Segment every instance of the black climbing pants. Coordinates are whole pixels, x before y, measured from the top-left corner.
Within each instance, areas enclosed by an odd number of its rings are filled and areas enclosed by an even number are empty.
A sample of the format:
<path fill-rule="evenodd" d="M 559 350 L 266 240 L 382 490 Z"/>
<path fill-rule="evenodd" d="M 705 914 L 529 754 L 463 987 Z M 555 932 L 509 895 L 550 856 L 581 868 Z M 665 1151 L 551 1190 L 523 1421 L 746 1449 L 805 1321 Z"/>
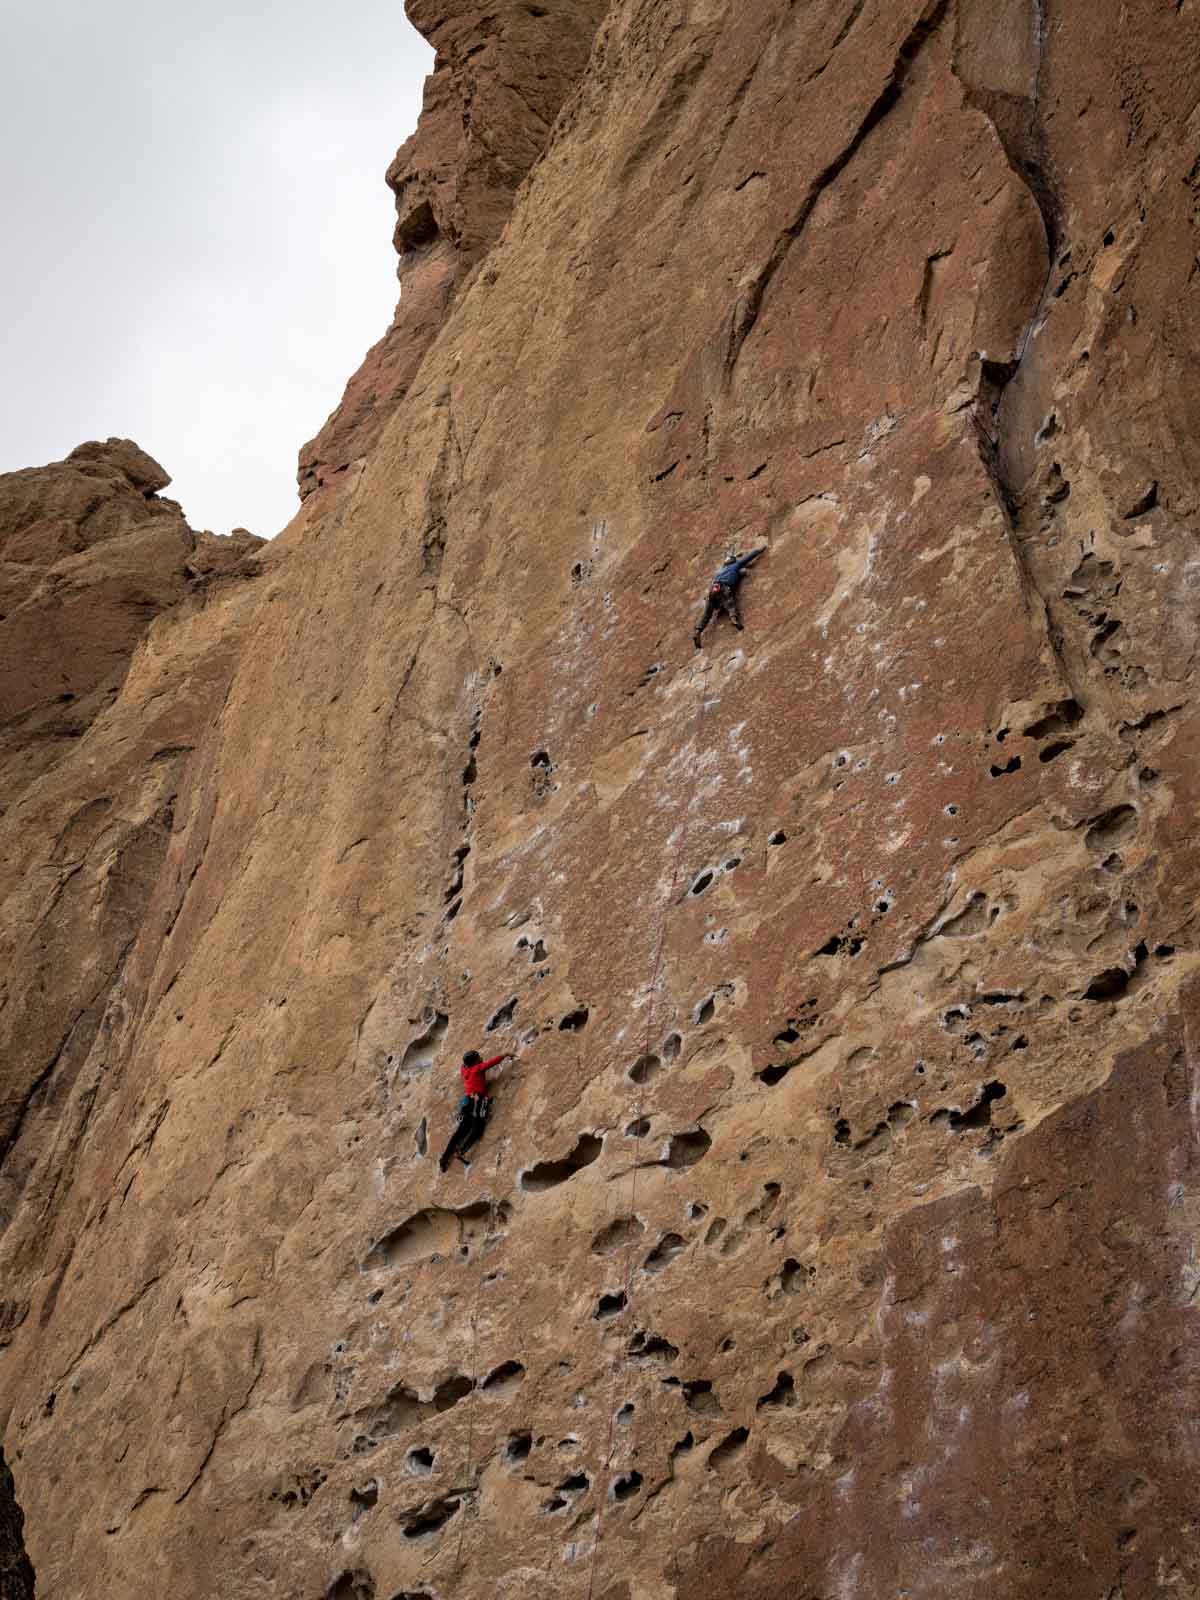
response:
<path fill-rule="evenodd" d="M 486 1126 L 490 1104 L 487 1096 L 473 1096 L 461 1113 L 458 1122 L 439 1163 L 442 1171 L 447 1170 L 450 1160 L 456 1155 L 463 1155 L 481 1138 Z"/>
<path fill-rule="evenodd" d="M 703 614 L 695 630 L 695 637 L 698 641 L 709 623 L 718 611 L 724 611 L 736 628 L 741 629 L 742 625 L 735 588 L 724 585 L 713 584 L 709 589 Z"/>

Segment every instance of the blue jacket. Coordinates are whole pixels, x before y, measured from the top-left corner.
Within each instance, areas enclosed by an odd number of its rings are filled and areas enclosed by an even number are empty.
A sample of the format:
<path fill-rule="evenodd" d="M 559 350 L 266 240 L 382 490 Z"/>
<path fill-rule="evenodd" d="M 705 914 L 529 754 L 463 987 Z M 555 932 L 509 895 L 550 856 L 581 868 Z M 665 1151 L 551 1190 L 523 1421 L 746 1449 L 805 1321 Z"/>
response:
<path fill-rule="evenodd" d="M 729 588 L 736 588 L 740 582 L 746 568 L 763 553 L 766 547 L 762 547 L 745 555 L 733 559 L 721 567 L 714 576 L 713 582 Z"/>

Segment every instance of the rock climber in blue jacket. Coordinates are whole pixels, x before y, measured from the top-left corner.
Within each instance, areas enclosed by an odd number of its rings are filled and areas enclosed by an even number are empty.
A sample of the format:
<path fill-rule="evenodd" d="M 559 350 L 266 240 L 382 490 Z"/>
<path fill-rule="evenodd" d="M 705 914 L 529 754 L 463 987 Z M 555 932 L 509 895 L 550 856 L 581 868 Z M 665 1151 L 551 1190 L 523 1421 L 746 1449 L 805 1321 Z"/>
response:
<path fill-rule="evenodd" d="M 713 577 L 710 584 L 704 611 L 694 633 L 694 643 L 697 648 L 701 648 L 701 636 L 717 610 L 723 610 L 740 632 L 743 626 L 738 608 L 736 590 L 746 570 L 766 550 L 765 546 L 744 555 L 731 555 Z"/>

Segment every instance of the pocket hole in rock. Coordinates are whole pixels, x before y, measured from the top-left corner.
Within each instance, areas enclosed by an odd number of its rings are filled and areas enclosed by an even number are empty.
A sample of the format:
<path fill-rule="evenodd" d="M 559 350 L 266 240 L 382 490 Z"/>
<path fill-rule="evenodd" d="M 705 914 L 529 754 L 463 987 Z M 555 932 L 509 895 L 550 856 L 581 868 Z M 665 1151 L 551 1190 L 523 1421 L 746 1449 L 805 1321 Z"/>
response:
<path fill-rule="evenodd" d="M 676 1233 L 670 1232 L 663 1235 L 644 1262 L 644 1267 L 648 1272 L 655 1273 L 668 1266 L 685 1247 L 685 1240 Z"/>
<path fill-rule="evenodd" d="M 681 1393 L 689 1409 L 698 1415 L 718 1415 L 720 1411 L 719 1399 L 710 1380 L 692 1380 L 681 1385 Z"/>
<path fill-rule="evenodd" d="M 518 997 L 513 995 L 493 1016 L 486 1026 L 486 1031 L 490 1033 L 512 1021 L 519 1002 Z"/>
<path fill-rule="evenodd" d="M 672 1135 L 666 1159 L 665 1165 L 674 1170 L 686 1169 L 698 1163 L 708 1152 L 713 1141 L 704 1129 L 698 1129 Z"/>
<path fill-rule="evenodd" d="M 619 1314 L 625 1307 L 627 1303 L 626 1293 L 622 1290 L 616 1292 L 603 1295 L 599 1298 L 593 1316 L 593 1320 L 601 1320 Z"/>
<path fill-rule="evenodd" d="M 525 1461 L 531 1452 L 532 1444 L 532 1435 L 528 1432 L 523 1432 L 509 1437 L 505 1444 L 503 1454 L 505 1461 L 510 1464 L 515 1464 Z"/>
<path fill-rule="evenodd" d="M 709 1455 L 707 1465 L 710 1469 L 717 1469 L 728 1463 L 744 1448 L 749 1436 L 747 1428 L 741 1427 L 732 1431 Z"/>
<path fill-rule="evenodd" d="M 579 1031 L 585 1027 L 589 1018 L 589 1009 L 584 1005 L 565 1015 L 559 1024 L 559 1031 L 575 1032 Z"/>
<path fill-rule="evenodd" d="M 679 1033 L 672 1033 L 665 1039 L 660 1052 L 663 1061 L 668 1064 L 672 1063 L 679 1055 L 682 1041 Z"/>
<path fill-rule="evenodd" d="M 661 1069 L 662 1065 L 660 1058 L 655 1054 L 648 1054 L 639 1058 L 629 1070 L 628 1076 L 631 1081 L 640 1085 L 650 1082 L 658 1073 Z"/>
<path fill-rule="evenodd" d="M 704 870 L 693 882 L 689 893 L 694 896 L 702 894 L 712 883 L 714 876 L 713 870 Z"/>
<path fill-rule="evenodd" d="M 352 1487 L 350 1491 L 351 1517 L 352 1522 L 356 1522 L 377 1504 L 379 1492 L 378 1481 L 371 1480 L 361 1487 Z"/>
<path fill-rule="evenodd" d="M 625 1137 L 640 1140 L 649 1134 L 651 1126 L 651 1120 L 646 1117 L 640 1117 L 630 1122 L 625 1129 Z"/>
<path fill-rule="evenodd" d="M 448 1015 L 436 1010 L 423 1032 L 410 1042 L 405 1051 L 401 1063 L 401 1070 L 417 1070 L 429 1068 L 448 1029 Z"/>
<path fill-rule="evenodd" d="M 666 1364 L 673 1362 L 679 1356 L 679 1349 L 663 1337 L 638 1330 L 631 1339 L 627 1348 L 627 1353 L 631 1358 Z"/>
<path fill-rule="evenodd" d="M 785 1370 L 779 1372 L 775 1386 L 767 1393 L 760 1397 L 757 1403 L 757 1409 L 781 1407 L 793 1407 L 796 1403 L 794 1378 Z"/>
<path fill-rule="evenodd" d="M 787 834 L 781 830 L 777 830 L 768 836 L 768 845 L 773 846 L 780 846 L 787 842 Z"/>
<path fill-rule="evenodd" d="M 520 1175 L 521 1188 L 527 1192 L 543 1192 L 567 1181 L 598 1158 L 603 1148 L 603 1140 L 593 1134 L 588 1133 L 580 1136 L 573 1150 L 561 1160 L 541 1162 Z"/>
<path fill-rule="evenodd" d="M 457 1497 L 445 1496 L 427 1503 L 404 1516 L 402 1520 L 402 1533 L 405 1538 L 412 1540 L 437 1532 L 454 1516 L 462 1502 Z"/>
<path fill-rule="evenodd" d="M 509 1360 L 494 1369 L 482 1382 L 480 1390 L 494 1397 L 502 1397 L 514 1392 L 525 1376 L 525 1369 L 519 1361 Z"/>
<path fill-rule="evenodd" d="M 432 1473 L 435 1462 L 435 1455 L 431 1448 L 422 1446 L 412 1448 L 406 1453 L 405 1462 L 407 1471 L 411 1474 L 417 1476 L 425 1476 Z"/>

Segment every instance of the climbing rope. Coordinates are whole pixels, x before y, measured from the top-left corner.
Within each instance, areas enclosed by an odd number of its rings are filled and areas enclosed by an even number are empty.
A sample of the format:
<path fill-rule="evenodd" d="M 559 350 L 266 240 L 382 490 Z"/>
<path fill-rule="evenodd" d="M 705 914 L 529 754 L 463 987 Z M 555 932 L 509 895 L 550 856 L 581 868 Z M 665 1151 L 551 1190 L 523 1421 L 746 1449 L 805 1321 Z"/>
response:
<path fill-rule="evenodd" d="M 690 831 L 692 807 L 700 768 L 698 760 L 693 760 L 691 766 L 692 777 L 682 801 L 678 843 L 675 852 L 670 885 L 663 902 L 647 999 L 645 1036 L 641 1060 L 645 1062 L 652 1052 L 656 1011 L 655 1004 L 665 951 L 667 920 L 679 880 Z M 605 1508 L 611 1477 L 614 1448 L 617 1383 L 623 1364 L 622 1352 L 619 1346 L 613 1360 L 607 1438 L 595 1513 L 595 1528 L 588 1579 L 587 1600 L 593 1600 Z M 637 1247 L 636 1230 L 632 1229 L 625 1253 L 620 1320 L 624 1320 L 630 1310 L 633 1263 Z M 697 753 L 707 710 L 707 682 L 709 663 L 706 657 L 701 675 L 701 695 L 691 742 Z M 645 1134 L 643 1126 L 644 1072 L 641 1081 L 636 1080 L 635 1123 L 638 1145 Z M 629 1211 L 631 1218 L 636 1218 L 636 1193 L 640 1163 L 635 1154 L 631 1177 Z"/>
<path fill-rule="evenodd" d="M 471 1320 L 471 1358 L 470 1367 L 472 1386 L 468 1400 L 466 1449 L 463 1475 L 464 1497 L 471 1495 L 475 1489 L 472 1483 L 475 1399 L 480 1386 L 481 1375 L 478 1366 L 478 1326 L 481 1297 L 486 1274 L 486 1260 L 490 1241 L 495 1236 L 496 1202 L 494 1191 L 489 1197 L 488 1225 L 479 1252 L 479 1269 L 477 1273 Z M 468 1507 L 464 1507 L 464 1514 L 460 1523 L 454 1570 L 460 1570 Z M 501 1152 L 497 1149 L 492 1189 L 496 1188 L 498 1182 Z"/>

